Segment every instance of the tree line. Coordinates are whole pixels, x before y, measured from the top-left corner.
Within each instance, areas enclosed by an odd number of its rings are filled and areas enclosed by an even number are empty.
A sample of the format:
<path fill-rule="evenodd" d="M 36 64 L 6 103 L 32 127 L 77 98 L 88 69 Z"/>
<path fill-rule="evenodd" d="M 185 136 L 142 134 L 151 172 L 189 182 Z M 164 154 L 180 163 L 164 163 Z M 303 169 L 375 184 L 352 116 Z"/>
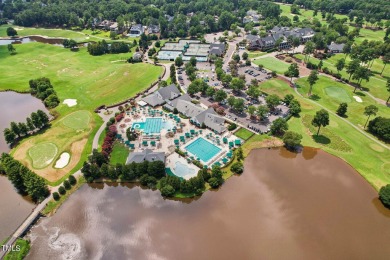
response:
<path fill-rule="evenodd" d="M 7 175 L 8 179 L 12 182 L 15 188 L 20 192 L 24 194 L 28 194 L 35 202 L 39 202 L 45 199 L 50 193 L 47 187 L 43 178 L 39 176 L 35 173 L 30 170 L 18 161 L 14 159 L 10 154 L 3 153 L 0 160 L 0 172 Z"/>
<path fill-rule="evenodd" d="M 49 108 L 53 108 L 59 105 L 60 101 L 55 90 L 54 89 L 50 81 L 50 79 L 44 77 L 32 80 L 29 81 L 30 91 L 33 96 L 35 96 L 44 102 L 45 106 Z"/>
<path fill-rule="evenodd" d="M 114 42 L 110 44 L 109 44 L 104 40 L 94 43 L 89 43 L 87 47 L 87 49 L 90 55 L 97 56 L 110 53 L 114 54 L 123 53 L 127 53 L 129 52 L 131 47 L 129 44 L 122 42 Z"/>
<path fill-rule="evenodd" d="M 5 128 L 3 134 L 4 132 L 4 137 L 7 143 L 11 145 L 15 144 L 19 140 L 33 133 L 37 130 L 41 130 L 49 125 L 49 118 L 46 113 L 41 110 L 36 111 L 38 112 L 33 112 L 30 117 L 27 118 L 25 123 L 23 122 L 15 123 L 17 122 L 11 122 L 9 128 Z"/>

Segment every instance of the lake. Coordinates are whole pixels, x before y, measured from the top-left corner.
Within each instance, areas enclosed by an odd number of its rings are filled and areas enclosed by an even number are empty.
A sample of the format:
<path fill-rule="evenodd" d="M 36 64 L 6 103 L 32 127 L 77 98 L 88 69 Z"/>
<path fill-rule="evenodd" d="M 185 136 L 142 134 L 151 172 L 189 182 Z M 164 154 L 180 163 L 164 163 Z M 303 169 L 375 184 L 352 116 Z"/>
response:
<path fill-rule="evenodd" d="M 23 221 L 31 211 L 34 206 L 34 204 L 26 198 L 24 198 L 15 191 L 11 183 L 6 176 L 0 176 L 0 237 L 0 241 L 1 241 L 12 233 Z M 5 128 L 9 127 L 11 121 L 20 122 L 25 122 L 27 117 L 32 113 L 40 109 L 46 112 L 48 112 L 43 103 L 38 99 L 28 94 L 21 94 L 14 92 L 0 92 L 0 154 L 4 152 L 9 152 L 10 149 L 4 139 L 3 132 Z"/>
<path fill-rule="evenodd" d="M 377 192 L 352 168 L 341 160 L 320 150 L 305 148 L 302 153 L 296 154 L 283 149 L 261 149 L 252 151 L 245 161 L 245 172 L 240 176 L 231 177 L 218 191 L 206 192 L 202 197 L 192 200 L 164 200 L 158 191 L 147 190 L 135 185 L 124 186 L 103 184 L 85 185 L 69 198 L 53 217 L 42 219 L 29 235 L 32 241 L 32 248 L 27 258 L 34 259 L 225 259 L 388 259 L 390 252 L 390 212 L 382 206 L 377 198 Z"/>

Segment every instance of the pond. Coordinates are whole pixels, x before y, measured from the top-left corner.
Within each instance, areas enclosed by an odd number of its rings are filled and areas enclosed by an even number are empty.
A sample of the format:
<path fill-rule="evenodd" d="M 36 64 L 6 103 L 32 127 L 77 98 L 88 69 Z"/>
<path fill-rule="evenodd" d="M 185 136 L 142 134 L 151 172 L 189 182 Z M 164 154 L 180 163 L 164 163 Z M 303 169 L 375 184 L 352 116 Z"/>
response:
<path fill-rule="evenodd" d="M 1 45 L 16 44 L 22 44 L 32 42 L 37 42 L 49 44 L 59 46 L 63 46 L 62 43 L 63 43 L 63 39 L 59 38 L 50 38 L 38 36 L 30 36 L 26 37 L 13 39 L 0 39 L 0 47 Z"/>
<path fill-rule="evenodd" d="M 6 176 L 0 176 L 0 237 L 0 241 L 11 234 L 23 221 L 31 211 L 34 206 L 32 202 L 18 194 L 13 187 L 13 186 Z M 9 127 L 11 121 L 20 122 L 25 122 L 26 118 L 32 113 L 40 109 L 46 112 L 48 112 L 42 102 L 29 94 L 21 94 L 13 92 L 0 92 L 0 154 L 4 152 L 9 152 L 10 149 L 4 139 L 3 132 L 5 128 Z"/>
<path fill-rule="evenodd" d="M 376 191 L 353 169 L 342 161 L 322 151 L 309 148 L 305 148 L 301 154 L 290 153 L 284 149 L 263 149 L 252 151 L 245 162 L 245 172 L 240 176 L 234 176 L 225 183 L 220 190 L 207 192 L 201 197 L 194 200 L 164 200 L 158 191 L 149 190 L 133 185 L 126 186 L 105 184 L 85 185 L 69 198 L 53 217 L 41 220 L 31 231 L 32 248 L 27 259 L 233 259 L 387 259 L 390 254 L 390 212 L 379 203 Z"/>

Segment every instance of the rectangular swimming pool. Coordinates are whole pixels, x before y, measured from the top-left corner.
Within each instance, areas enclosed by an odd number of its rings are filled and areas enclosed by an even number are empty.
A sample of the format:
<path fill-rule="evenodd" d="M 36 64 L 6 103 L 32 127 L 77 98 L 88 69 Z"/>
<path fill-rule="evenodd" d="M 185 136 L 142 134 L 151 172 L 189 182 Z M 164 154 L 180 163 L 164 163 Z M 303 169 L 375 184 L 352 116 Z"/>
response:
<path fill-rule="evenodd" d="M 201 137 L 200 137 L 185 147 L 186 150 L 190 153 L 194 155 L 204 162 L 206 163 L 220 152 L 222 149 Z"/>
<path fill-rule="evenodd" d="M 161 129 L 172 129 L 174 125 L 172 122 L 168 121 L 164 122 L 162 118 L 146 118 L 145 122 L 135 122 L 132 124 L 132 128 L 141 130 L 145 133 L 151 134 L 154 133 L 160 133 L 161 131 Z"/>

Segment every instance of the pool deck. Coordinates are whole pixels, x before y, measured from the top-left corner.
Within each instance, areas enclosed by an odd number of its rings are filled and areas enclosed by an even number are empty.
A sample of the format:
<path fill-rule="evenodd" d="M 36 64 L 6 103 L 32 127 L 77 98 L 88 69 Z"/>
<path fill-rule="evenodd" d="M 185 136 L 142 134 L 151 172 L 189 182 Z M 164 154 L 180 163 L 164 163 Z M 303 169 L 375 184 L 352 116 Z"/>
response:
<path fill-rule="evenodd" d="M 161 129 L 161 133 L 150 135 L 140 134 L 137 140 L 130 142 L 135 145 L 133 151 L 138 152 L 146 149 L 150 149 L 156 152 L 165 152 L 166 156 L 166 167 L 169 167 L 174 174 L 175 164 L 178 160 L 196 172 L 192 175 L 185 176 L 189 178 L 196 176 L 199 169 L 198 167 L 191 163 L 187 162 L 187 158 L 182 157 L 175 152 L 176 145 L 174 142 L 175 139 L 180 139 L 180 136 L 185 136 L 185 133 L 190 133 L 190 130 L 194 130 L 199 133 L 196 135 L 190 135 L 190 137 L 185 137 L 184 142 L 179 141 L 179 150 L 186 151 L 185 147 L 200 137 L 201 137 L 216 146 L 222 149 L 219 153 L 206 162 L 201 161 L 201 163 L 210 167 L 215 163 L 222 160 L 230 150 L 228 142 L 233 142 L 239 138 L 233 135 L 231 132 L 227 131 L 221 135 L 217 135 L 208 129 L 201 129 L 191 124 L 188 119 L 181 118 L 181 123 L 178 123 L 169 117 L 167 113 L 163 112 L 161 116 L 150 116 L 147 111 L 148 107 L 144 108 L 138 108 L 137 111 L 125 116 L 118 125 L 118 133 L 122 136 L 123 140 L 127 140 L 126 133 L 126 129 L 132 127 L 132 123 L 145 122 L 146 118 L 163 118 L 164 121 L 172 121 L 172 125 L 177 127 L 177 132 L 170 137 L 166 129 Z M 223 144 L 223 138 L 229 139 L 227 144 Z M 156 145 L 152 146 L 150 141 L 155 141 Z M 143 145 L 144 140 L 149 144 L 147 146 Z M 221 144 L 217 144 L 217 137 L 219 138 Z M 193 155 L 188 152 L 188 154 L 194 156 L 195 159 L 197 156 Z M 155 110 L 162 111 L 161 109 L 153 109 Z"/>

